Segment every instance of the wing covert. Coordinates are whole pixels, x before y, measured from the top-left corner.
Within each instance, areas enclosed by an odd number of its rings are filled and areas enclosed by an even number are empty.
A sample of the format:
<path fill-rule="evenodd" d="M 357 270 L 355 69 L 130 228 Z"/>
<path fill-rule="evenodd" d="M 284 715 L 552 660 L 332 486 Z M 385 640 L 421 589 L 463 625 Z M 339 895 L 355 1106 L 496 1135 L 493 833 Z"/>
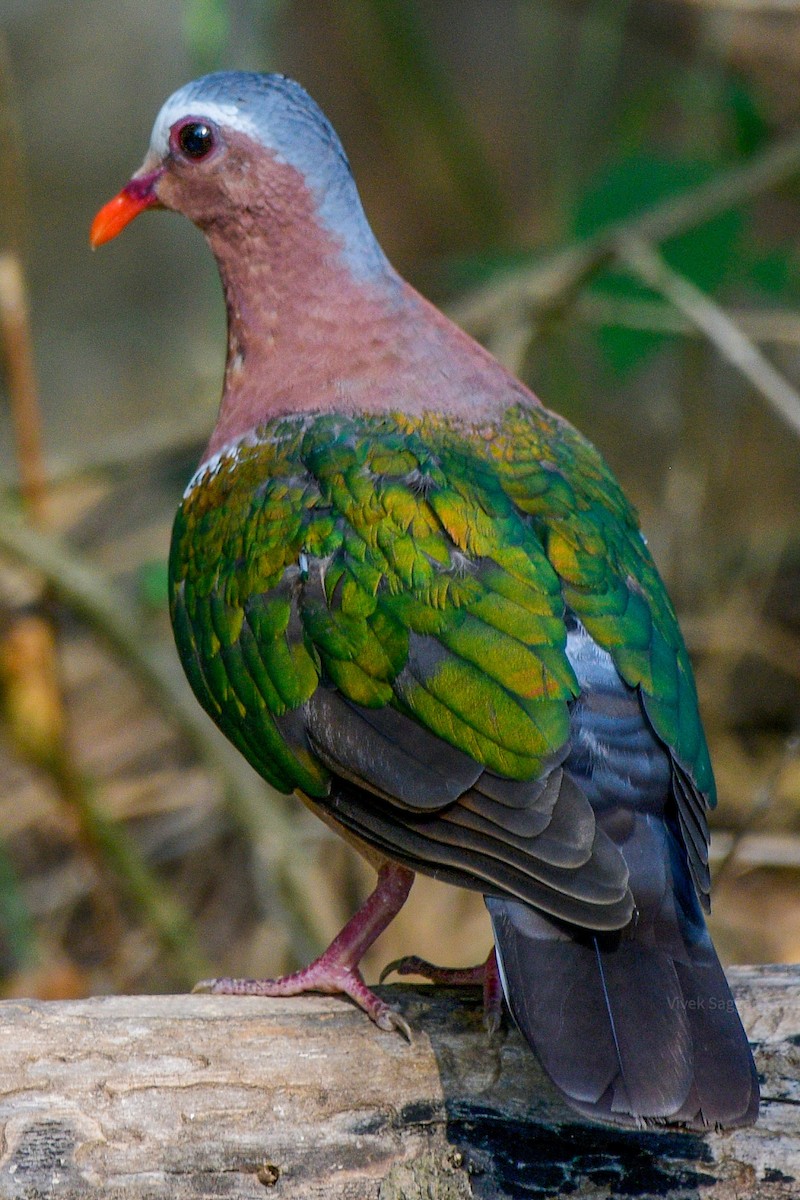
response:
<path fill-rule="evenodd" d="M 705 803 L 711 780 L 690 669 L 677 624 L 630 508 L 597 453 L 570 426 L 542 410 L 514 409 L 499 428 L 464 429 L 442 418 L 308 416 L 280 419 L 219 456 L 188 490 L 176 522 L 171 559 L 172 612 L 181 657 L 200 702 L 263 776 L 283 791 L 299 788 L 318 801 L 329 796 L 333 777 L 372 791 L 401 826 L 426 813 L 438 814 L 424 836 L 446 868 L 460 856 L 473 863 L 495 828 L 517 873 L 526 855 L 538 863 L 538 883 L 564 895 L 576 890 L 559 872 L 588 872 L 570 859 L 568 831 L 552 815 L 585 812 L 577 799 L 552 808 L 543 826 L 530 784 L 548 780 L 567 751 L 571 705 L 580 689 L 566 652 L 565 614 L 569 609 L 611 654 L 624 681 L 639 690 L 655 731 L 671 750 L 682 773 L 676 795 L 690 852 L 701 874 Z M 597 848 L 600 875 L 618 907 L 625 892 L 624 863 L 613 880 L 612 854 Z M 596 895 L 571 895 L 570 910 L 599 903 Z M 456 803 L 458 811 L 447 821 L 442 810 Z"/>

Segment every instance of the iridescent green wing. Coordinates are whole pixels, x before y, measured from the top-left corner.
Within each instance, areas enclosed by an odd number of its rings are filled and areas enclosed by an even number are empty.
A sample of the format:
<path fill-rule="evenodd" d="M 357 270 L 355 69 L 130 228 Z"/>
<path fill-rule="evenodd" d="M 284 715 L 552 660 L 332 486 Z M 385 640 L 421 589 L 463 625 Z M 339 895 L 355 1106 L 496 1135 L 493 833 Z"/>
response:
<path fill-rule="evenodd" d="M 188 488 L 174 524 L 170 558 L 170 598 L 172 622 L 180 658 L 196 696 L 212 718 L 262 776 L 283 792 L 300 786 L 314 796 L 327 790 L 327 773 L 298 739 L 287 736 L 284 725 L 319 685 L 319 661 L 297 620 L 295 596 L 301 546 L 324 554 L 338 546 L 334 517 L 325 510 L 313 480 L 291 465 L 301 439 L 296 423 L 275 427 L 258 445 L 231 449 L 206 466 Z"/>
<path fill-rule="evenodd" d="M 555 550 L 559 516 L 570 522 L 564 479 L 555 465 L 561 451 L 539 430 L 542 454 L 531 458 L 533 425 L 517 451 L 511 447 L 523 430 L 463 426 L 430 416 L 421 419 L 317 416 L 276 421 L 208 467 L 188 491 L 175 524 L 171 562 L 172 619 L 183 663 L 200 702 L 261 774 L 281 790 L 300 789 L 364 839 L 411 865 L 489 893 L 515 895 L 563 919 L 598 928 L 618 928 L 629 921 L 632 903 L 623 858 L 599 828 L 586 797 L 560 767 L 568 748 L 570 710 L 579 687 L 566 654 L 564 590 L 576 588 Z M 604 578 L 586 575 L 585 596 L 610 590 Z M 603 518 L 613 527 L 629 518 L 611 507 Z"/>
<path fill-rule="evenodd" d="M 388 705 L 413 717 L 434 735 L 496 773 L 515 779 L 535 778 L 568 738 L 568 702 L 578 689 L 566 656 L 561 587 L 533 529 L 503 490 L 492 463 L 445 423 L 320 417 L 310 421 L 286 421 L 264 430 L 258 441 L 221 460 L 187 495 L 176 522 L 171 560 L 173 619 L 181 657 L 201 702 L 257 769 L 279 788 L 299 787 L 317 796 L 327 787 L 326 774 L 292 719 L 320 685 L 334 687 L 352 704 L 376 709 Z"/>
<path fill-rule="evenodd" d="M 714 779 L 699 713 L 692 668 L 672 605 L 640 532 L 636 516 L 598 452 L 566 422 L 543 409 L 514 409 L 508 414 L 501 436 L 491 446 L 506 491 L 519 510 L 530 516 L 553 567 L 561 580 L 564 600 L 597 643 L 609 651 L 624 681 L 639 690 L 651 725 L 673 755 L 679 818 L 698 887 L 707 892 L 708 833 L 705 807 L 716 803 Z"/>
<path fill-rule="evenodd" d="M 472 874 L 493 878 L 485 857 L 502 858 L 502 885 L 546 906 L 506 870 L 533 872 L 530 863 L 541 854 L 537 878 L 569 895 L 576 875 L 592 882 L 592 872 L 574 869 L 595 855 L 594 821 L 580 797 L 557 801 L 525 788 L 505 792 L 499 781 L 544 781 L 563 757 L 569 733 L 569 705 L 579 688 L 566 655 L 565 604 L 612 655 L 622 677 L 640 692 L 653 727 L 673 755 L 679 816 L 699 888 L 707 887 L 705 798 L 713 799 L 713 782 L 690 667 L 675 617 L 627 502 L 599 456 L 569 425 L 541 409 L 515 409 L 498 428 L 462 426 L 437 418 L 315 416 L 277 421 L 215 463 L 188 492 L 176 522 L 171 563 L 173 621 L 182 660 L 200 701 L 252 764 L 275 786 L 321 799 L 330 792 L 331 772 L 381 799 L 424 814 L 460 802 L 426 830 L 437 846 L 415 844 L 420 856 L 470 858 Z M 388 848 L 410 843 L 412 818 L 380 817 L 378 799 L 360 812 L 358 828 Z M 617 879 L 602 903 L 619 903 L 620 870 L 608 860 L 599 875 Z M 549 847 L 538 821 L 548 802 Z M 353 806 L 341 818 L 357 824 Z"/>

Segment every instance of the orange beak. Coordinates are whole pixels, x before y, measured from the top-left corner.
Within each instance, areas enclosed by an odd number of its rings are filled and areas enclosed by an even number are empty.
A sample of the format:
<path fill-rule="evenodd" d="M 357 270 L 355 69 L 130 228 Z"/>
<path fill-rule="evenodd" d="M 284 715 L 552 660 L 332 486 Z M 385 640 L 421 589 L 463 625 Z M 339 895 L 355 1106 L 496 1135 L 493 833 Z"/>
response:
<path fill-rule="evenodd" d="M 137 216 L 146 209 L 160 204 L 154 188 L 164 171 L 162 167 L 145 175 L 135 177 L 112 199 L 100 209 L 94 218 L 90 232 L 90 243 L 93 249 L 107 242 L 116 236 Z"/>

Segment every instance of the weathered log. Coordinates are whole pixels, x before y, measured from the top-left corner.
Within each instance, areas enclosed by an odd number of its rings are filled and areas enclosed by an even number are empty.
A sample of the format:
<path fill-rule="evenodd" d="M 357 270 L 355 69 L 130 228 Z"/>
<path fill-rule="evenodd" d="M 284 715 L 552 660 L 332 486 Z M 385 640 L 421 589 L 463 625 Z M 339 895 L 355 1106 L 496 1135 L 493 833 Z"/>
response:
<path fill-rule="evenodd" d="M 479 998 L 472 990 L 399 987 L 385 989 L 416 1031 L 411 1046 L 397 1033 L 381 1033 L 345 1000 L 318 996 L 281 1000 L 204 996 L 108 997 L 75 1002 L 6 1001 L 0 1005 L 0 1197 L 109 1197 L 183 1200 L 200 1197 L 294 1200 L 464 1200 L 468 1197 L 650 1197 L 720 1200 L 800 1197 L 800 967 L 732 968 L 730 975 L 744 1021 L 754 1043 L 763 1089 L 762 1115 L 755 1129 L 700 1136 L 670 1131 L 617 1131 L 583 1121 L 561 1104 L 515 1030 L 508 1029 L 490 1041 L 483 1029 Z"/>

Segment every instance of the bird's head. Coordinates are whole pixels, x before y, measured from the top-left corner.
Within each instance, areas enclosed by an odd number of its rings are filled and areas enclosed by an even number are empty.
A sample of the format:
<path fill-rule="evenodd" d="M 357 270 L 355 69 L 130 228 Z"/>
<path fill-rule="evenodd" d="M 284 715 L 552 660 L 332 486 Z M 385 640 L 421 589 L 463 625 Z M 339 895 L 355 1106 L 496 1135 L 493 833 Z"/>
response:
<path fill-rule="evenodd" d="M 144 210 L 159 207 L 181 212 L 208 234 L 229 229 L 239 237 L 242 223 L 277 238 L 289 224 L 297 224 L 299 211 L 306 208 L 340 249 L 352 272 L 362 277 L 384 271 L 387 263 L 365 219 L 346 155 L 329 120 L 300 85 L 286 76 L 245 72 L 217 72 L 184 85 L 167 100 L 157 115 L 144 163 L 122 190 L 97 213 L 91 228 L 90 242 L 94 248 L 113 238 Z"/>

